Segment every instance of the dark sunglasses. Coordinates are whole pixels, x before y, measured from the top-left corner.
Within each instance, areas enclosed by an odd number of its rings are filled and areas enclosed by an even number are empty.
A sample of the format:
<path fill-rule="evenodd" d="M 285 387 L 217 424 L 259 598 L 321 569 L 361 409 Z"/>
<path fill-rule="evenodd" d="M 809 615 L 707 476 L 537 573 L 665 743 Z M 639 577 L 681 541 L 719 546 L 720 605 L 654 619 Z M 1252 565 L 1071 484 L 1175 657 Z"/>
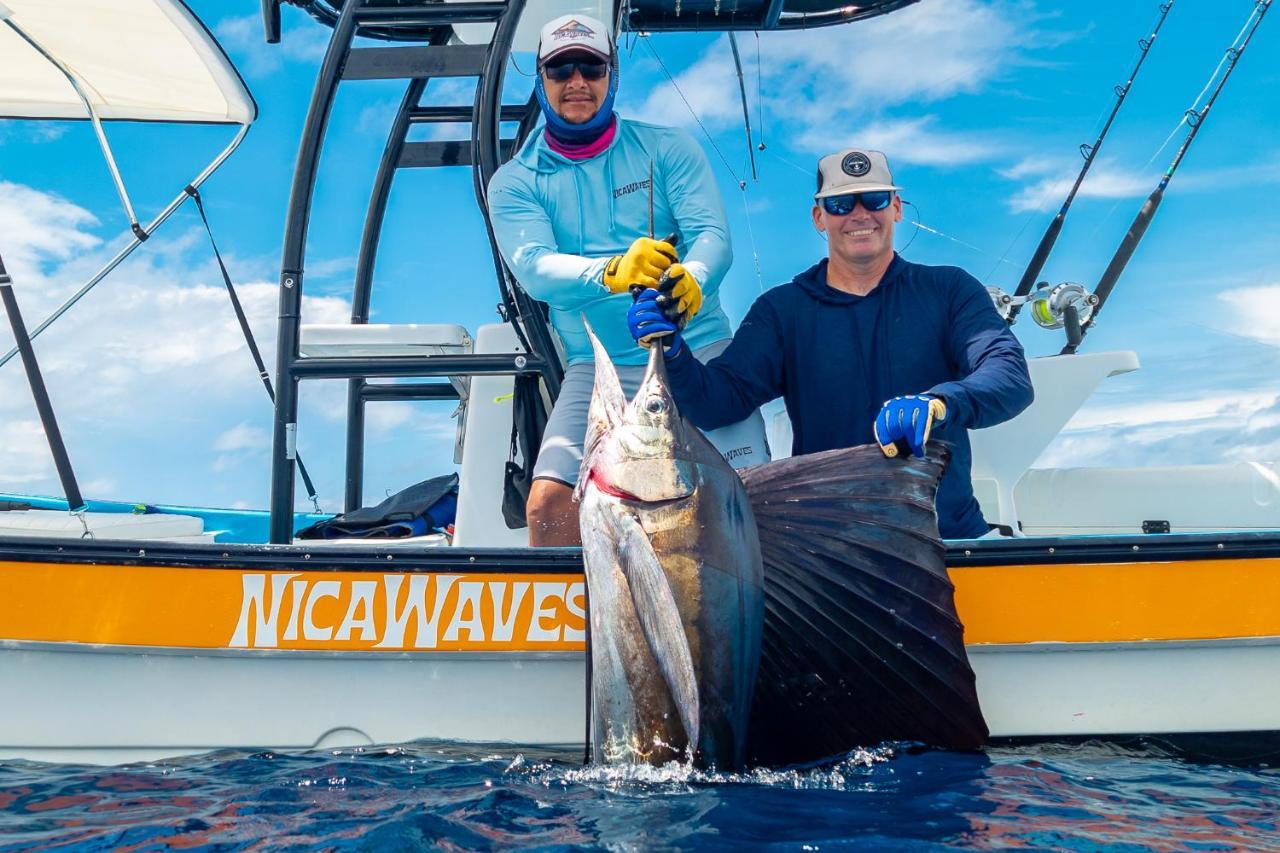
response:
<path fill-rule="evenodd" d="M 571 60 L 566 62 L 544 65 L 543 71 L 548 79 L 555 82 L 565 82 L 571 79 L 575 71 L 580 72 L 585 80 L 594 81 L 601 80 L 607 75 L 609 67 L 606 62 L 583 60 Z"/>
<path fill-rule="evenodd" d="M 893 191 L 872 191 L 860 193 L 826 197 L 820 200 L 826 212 L 831 215 L 842 216 L 851 213 L 859 200 L 866 211 L 877 212 L 886 209 L 892 201 Z"/>

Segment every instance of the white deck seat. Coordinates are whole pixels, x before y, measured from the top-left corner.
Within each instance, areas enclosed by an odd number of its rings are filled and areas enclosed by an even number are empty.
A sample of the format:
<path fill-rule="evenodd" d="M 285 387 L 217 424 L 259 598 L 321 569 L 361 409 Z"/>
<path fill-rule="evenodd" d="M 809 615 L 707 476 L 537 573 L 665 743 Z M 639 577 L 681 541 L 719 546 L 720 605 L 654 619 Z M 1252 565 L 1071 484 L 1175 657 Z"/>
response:
<path fill-rule="evenodd" d="M 464 326 L 451 324 L 303 324 L 300 329 L 299 352 L 305 357 L 361 357 L 365 358 L 470 354 L 473 350 L 473 340 Z M 469 394 L 469 377 L 451 376 L 450 380 L 464 402 Z"/>
<path fill-rule="evenodd" d="M 396 357 L 422 355 L 463 354 L 472 352 L 473 340 L 464 326 L 450 324 L 305 324 L 300 329 L 300 352 L 305 357 Z"/>
<path fill-rule="evenodd" d="M 511 530 L 506 527 L 501 513 L 504 470 L 510 443 L 513 379 L 509 376 L 450 376 L 465 403 L 458 505 L 453 544 L 470 546 L 497 547 L 528 545 L 526 529 Z M 307 357 L 393 357 L 474 353 L 491 354 L 523 351 L 510 325 L 503 323 L 481 325 L 474 341 L 463 326 L 444 324 L 306 324 L 301 329 L 300 352 Z M 422 537 L 404 540 L 377 540 L 379 546 L 401 541 L 410 547 L 446 544 L 442 541 L 426 542 Z M 296 543 L 324 547 L 326 542 L 308 540 Z"/>
<path fill-rule="evenodd" d="M 93 538 L 115 540 L 152 540 L 156 539 L 194 541 L 212 540 L 212 534 L 204 534 L 203 519 L 198 517 L 163 513 L 142 514 L 87 512 L 83 515 Z M 0 536 L 29 536 L 80 539 L 85 531 L 80 519 L 66 511 L 33 509 L 22 511 L 9 511 L 0 513 Z"/>

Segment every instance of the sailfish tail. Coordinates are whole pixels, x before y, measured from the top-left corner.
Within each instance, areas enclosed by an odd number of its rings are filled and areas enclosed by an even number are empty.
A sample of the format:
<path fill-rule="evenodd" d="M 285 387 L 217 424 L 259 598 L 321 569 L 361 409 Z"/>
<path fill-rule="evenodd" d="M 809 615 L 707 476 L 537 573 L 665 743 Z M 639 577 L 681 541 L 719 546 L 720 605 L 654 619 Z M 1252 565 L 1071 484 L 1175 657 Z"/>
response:
<path fill-rule="evenodd" d="M 963 627 L 955 609 L 953 586 L 947 575 L 933 501 L 950 451 L 934 442 L 926 459 L 889 459 L 871 445 L 784 459 L 742 472 L 760 535 L 764 574 L 765 616 L 760 666 L 749 728 L 748 758 L 752 763 L 775 764 L 814 760 L 887 740 L 912 740 L 943 748 L 970 749 L 981 746 L 988 736 L 963 642 Z"/>

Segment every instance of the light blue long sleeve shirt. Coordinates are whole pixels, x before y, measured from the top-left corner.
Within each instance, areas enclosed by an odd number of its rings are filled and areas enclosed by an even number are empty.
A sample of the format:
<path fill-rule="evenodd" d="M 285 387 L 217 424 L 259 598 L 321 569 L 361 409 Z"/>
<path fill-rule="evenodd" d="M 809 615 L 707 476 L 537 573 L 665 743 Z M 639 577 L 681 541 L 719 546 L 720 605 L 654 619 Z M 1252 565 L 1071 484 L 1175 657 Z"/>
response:
<path fill-rule="evenodd" d="M 487 198 L 498 245 L 514 275 L 533 298 L 549 304 L 551 323 L 564 345 L 569 363 L 592 360 L 592 352 L 583 323 L 584 315 L 616 364 L 643 364 L 648 352 L 636 346 L 627 329 L 625 317 L 633 298 L 627 293 L 610 294 L 601 281 L 608 259 L 624 253 L 635 239 L 649 235 L 649 176 L 653 173 L 653 236 L 658 239 L 678 232 L 677 250 L 681 261 L 703 288 L 704 304 L 682 334 L 693 349 L 730 338 L 730 327 L 719 300 L 718 289 L 733 259 L 725 211 L 705 154 L 686 132 L 618 117 L 615 139 L 603 153 L 577 162 L 550 150 L 541 131 L 534 134 L 514 157 L 497 171 L 489 183 Z"/>

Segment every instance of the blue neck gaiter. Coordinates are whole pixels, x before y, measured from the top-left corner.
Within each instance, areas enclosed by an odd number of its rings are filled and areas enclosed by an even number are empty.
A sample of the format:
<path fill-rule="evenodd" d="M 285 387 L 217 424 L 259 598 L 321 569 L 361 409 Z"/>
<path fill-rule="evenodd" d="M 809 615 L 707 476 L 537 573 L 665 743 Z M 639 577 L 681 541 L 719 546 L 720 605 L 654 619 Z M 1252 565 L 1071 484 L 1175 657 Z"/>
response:
<path fill-rule="evenodd" d="M 608 128 L 613 118 L 613 108 L 618 82 L 617 68 L 611 68 L 610 83 L 607 94 L 597 113 L 587 122 L 580 124 L 569 123 L 559 116 L 550 105 L 545 91 L 542 73 L 537 74 L 535 93 L 545 118 L 547 131 L 559 141 L 569 145 L 583 145 L 593 143 Z"/>

